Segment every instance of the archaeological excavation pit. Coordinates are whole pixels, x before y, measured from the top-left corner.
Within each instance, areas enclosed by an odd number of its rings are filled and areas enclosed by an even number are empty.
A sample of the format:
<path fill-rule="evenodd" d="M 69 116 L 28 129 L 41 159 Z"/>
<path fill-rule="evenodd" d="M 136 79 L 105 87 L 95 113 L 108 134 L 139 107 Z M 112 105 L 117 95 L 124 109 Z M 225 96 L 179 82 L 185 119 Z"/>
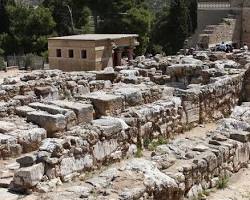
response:
<path fill-rule="evenodd" d="M 149 59 L 142 56 L 128 62 L 128 65 L 108 68 L 102 71 L 80 72 L 63 72 L 59 70 L 49 70 L 25 72 L 13 77 L 5 78 L 0 88 L 0 194 L 9 199 L 65 200 L 88 199 L 127 199 L 144 199 L 167 200 L 196 199 L 207 190 L 218 187 L 218 182 L 237 173 L 242 169 L 247 167 L 250 159 L 250 53 L 238 50 L 232 53 L 198 51 L 192 56 L 177 55 L 173 56 L 156 56 Z M 207 128 L 210 123 L 211 128 Z"/>

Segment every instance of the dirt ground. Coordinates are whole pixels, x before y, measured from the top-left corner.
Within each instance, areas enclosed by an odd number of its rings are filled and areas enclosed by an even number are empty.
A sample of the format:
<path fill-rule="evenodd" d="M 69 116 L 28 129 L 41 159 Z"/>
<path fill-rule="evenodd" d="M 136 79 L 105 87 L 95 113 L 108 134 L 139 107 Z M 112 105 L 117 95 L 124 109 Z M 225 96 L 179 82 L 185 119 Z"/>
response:
<path fill-rule="evenodd" d="M 229 180 L 228 187 L 223 190 L 217 190 L 213 192 L 211 192 L 207 199 L 208 200 L 250 200 L 250 168 L 246 169 L 243 169 L 239 172 L 233 175 Z"/>
<path fill-rule="evenodd" d="M 210 123 L 202 125 L 201 125 L 192 129 L 191 130 L 177 136 L 175 136 L 175 140 L 177 138 L 185 138 L 190 137 L 188 138 L 197 137 L 202 137 L 206 135 L 209 131 L 212 131 L 216 129 L 217 128 L 217 124 L 215 123 Z"/>

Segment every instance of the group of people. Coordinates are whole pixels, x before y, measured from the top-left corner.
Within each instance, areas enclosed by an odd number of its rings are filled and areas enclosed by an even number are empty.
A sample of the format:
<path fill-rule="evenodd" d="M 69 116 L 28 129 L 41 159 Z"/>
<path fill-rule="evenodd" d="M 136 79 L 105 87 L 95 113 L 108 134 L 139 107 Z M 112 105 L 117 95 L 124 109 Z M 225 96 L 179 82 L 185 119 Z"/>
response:
<path fill-rule="evenodd" d="M 233 52 L 233 48 L 234 49 L 232 45 L 230 44 L 225 44 L 223 41 L 222 43 L 218 45 L 216 50 L 219 51 L 223 51 L 229 53 L 229 52 Z M 242 48 L 241 49 L 241 50 L 248 51 L 248 47 L 247 44 L 244 44 Z"/>
<path fill-rule="evenodd" d="M 217 48 L 218 51 L 223 51 L 229 53 L 229 52 L 233 52 L 233 46 L 230 44 L 225 44 L 223 41 Z"/>

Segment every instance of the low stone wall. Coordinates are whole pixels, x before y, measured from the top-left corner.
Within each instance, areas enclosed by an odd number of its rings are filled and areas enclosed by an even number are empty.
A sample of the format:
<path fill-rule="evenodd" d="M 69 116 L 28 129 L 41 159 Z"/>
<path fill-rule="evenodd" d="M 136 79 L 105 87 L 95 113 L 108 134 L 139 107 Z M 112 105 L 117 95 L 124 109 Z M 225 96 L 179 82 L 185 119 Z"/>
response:
<path fill-rule="evenodd" d="M 216 130 L 212 132 L 207 133 L 207 136 L 181 139 L 176 139 L 166 144 L 158 146 L 151 157 L 130 159 L 110 167 L 99 174 L 87 179 L 78 186 L 77 184 L 66 187 L 61 193 L 53 192 L 43 195 L 42 199 L 75 199 L 79 198 L 98 199 L 139 199 L 176 200 L 187 199 L 191 200 L 199 198 L 204 191 L 218 186 L 219 182 L 246 167 L 250 159 L 250 144 L 249 135 L 250 126 L 249 122 L 250 110 L 250 103 L 245 103 L 240 107 L 236 107 L 230 118 L 227 118 L 220 121 Z M 22 178 L 21 171 L 15 175 L 14 182 L 18 182 L 19 178 Z M 34 170 L 34 167 L 28 169 Z"/>

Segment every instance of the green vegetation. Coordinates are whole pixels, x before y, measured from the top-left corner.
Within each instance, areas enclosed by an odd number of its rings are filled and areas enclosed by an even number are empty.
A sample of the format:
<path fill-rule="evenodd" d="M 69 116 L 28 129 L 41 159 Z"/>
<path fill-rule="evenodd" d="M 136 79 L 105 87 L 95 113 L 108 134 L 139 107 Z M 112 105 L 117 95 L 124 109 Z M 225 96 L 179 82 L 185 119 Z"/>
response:
<path fill-rule="evenodd" d="M 164 144 L 168 144 L 169 141 L 163 137 L 158 137 L 160 138 L 152 140 L 146 139 L 144 141 L 144 147 L 150 150 L 151 151 L 155 151 L 157 147 Z"/>
<path fill-rule="evenodd" d="M 28 7 L 20 3 L 6 3 L 5 7 L 5 11 L 7 12 L 8 21 L 8 25 L 5 25 L 7 28 L 0 33 L 0 41 L 1 47 L 5 51 L 5 55 L 18 54 L 25 54 L 30 52 L 39 54 L 47 49 L 47 38 L 52 35 L 54 30 L 55 24 L 54 20 L 49 9 L 44 7 L 40 6 L 36 8 L 32 7 Z"/>
<path fill-rule="evenodd" d="M 220 189 L 224 189 L 228 186 L 229 178 L 228 176 L 223 176 L 219 177 L 219 179 L 217 183 L 217 188 Z"/>
<path fill-rule="evenodd" d="M 21 1 L 7 0 L 2 0 L 0 3 L 0 48 L 4 50 L 4 55 L 19 55 L 31 53 L 44 56 L 46 57 L 47 43 L 47 38 L 52 36 L 88 33 L 134 33 L 139 34 L 139 39 L 140 45 L 137 49 L 137 54 L 152 53 L 160 53 L 173 54 L 183 47 L 185 39 L 193 33 L 197 25 L 197 0 L 73 0 L 44 0 L 39 6 L 29 5 Z"/>
<path fill-rule="evenodd" d="M 137 158 L 141 158 L 143 155 L 143 149 L 141 147 L 137 146 L 137 150 L 135 154 L 136 159 Z"/>

